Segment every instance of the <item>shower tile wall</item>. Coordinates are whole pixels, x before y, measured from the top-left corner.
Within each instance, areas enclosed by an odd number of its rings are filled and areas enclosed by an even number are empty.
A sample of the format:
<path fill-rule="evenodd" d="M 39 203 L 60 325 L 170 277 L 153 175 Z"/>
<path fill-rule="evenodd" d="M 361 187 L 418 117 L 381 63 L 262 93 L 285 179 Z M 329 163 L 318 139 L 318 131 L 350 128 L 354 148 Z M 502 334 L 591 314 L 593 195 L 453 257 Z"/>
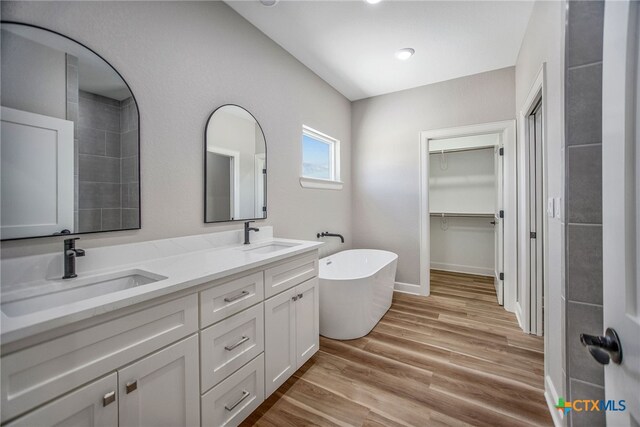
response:
<path fill-rule="evenodd" d="M 79 177 L 79 231 L 84 232 L 117 229 L 121 227 L 121 211 L 120 188 L 121 184 L 120 147 L 120 102 L 116 100 L 86 92 L 79 91 L 79 119 L 78 123 L 79 163 L 78 173 Z"/>
<path fill-rule="evenodd" d="M 139 163 L 138 142 L 138 111 L 131 97 L 121 101 L 120 119 L 121 131 L 121 176 L 122 228 L 138 228 L 140 223 L 139 218 L 139 174 L 138 167 Z"/>
<path fill-rule="evenodd" d="M 588 399 L 593 400 L 604 399 L 604 367 L 597 363 L 579 341 L 580 332 L 598 335 L 603 333 L 602 292 L 603 287 L 602 266 L 602 47 L 604 8 L 604 1 L 569 1 L 565 38 L 565 137 L 566 251 L 566 272 L 565 289 L 566 353 L 565 364 L 568 396 L 563 396 L 568 400 Z M 605 426 L 604 412 L 582 412 L 570 411 L 567 422 L 569 426 Z"/>

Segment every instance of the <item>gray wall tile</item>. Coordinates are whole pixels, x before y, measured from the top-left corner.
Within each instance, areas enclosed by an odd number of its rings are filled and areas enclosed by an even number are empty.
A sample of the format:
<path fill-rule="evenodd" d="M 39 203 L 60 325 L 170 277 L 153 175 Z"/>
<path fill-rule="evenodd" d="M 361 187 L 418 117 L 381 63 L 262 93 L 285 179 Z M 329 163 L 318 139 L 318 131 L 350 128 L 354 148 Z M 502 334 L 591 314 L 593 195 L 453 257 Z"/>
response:
<path fill-rule="evenodd" d="M 567 222 L 572 223 L 581 223 L 600 224 L 602 220 L 602 161 L 601 144 L 589 146 L 568 147 L 567 152 L 566 188 L 567 194 Z"/>
<path fill-rule="evenodd" d="M 567 320 L 567 332 L 566 336 L 567 356 L 567 372 L 570 378 L 577 379 L 599 385 L 603 385 L 604 381 L 604 376 L 603 367 L 594 360 L 586 348 L 580 343 L 580 334 L 585 333 L 595 335 L 602 335 L 603 331 L 603 319 L 601 306 L 592 305 L 568 301 L 566 310 Z"/>
<path fill-rule="evenodd" d="M 79 209 L 106 208 L 120 207 L 120 193 L 121 187 L 119 183 L 105 183 L 79 182 Z"/>
<path fill-rule="evenodd" d="M 122 157 L 129 157 L 138 155 L 138 131 L 135 129 L 121 134 L 121 143 Z"/>
<path fill-rule="evenodd" d="M 113 157 L 121 157 L 121 138 L 119 133 L 106 132 L 106 141 L 105 148 L 106 156 Z"/>
<path fill-rule="evenodd" d="M 101 222 L 102 220 L 101 209 L 80 209 L 78 212 L 78 224 L 79 232 L 86 232 L 101 231 Z"/>
<path fill-rule="evenodd" d="M 78 127 L 78 137 L 80 154 L 105 155 L 105 131 L 82 127 Z"/>
<path fill-rule="evenodd" d="M 79 125 L 85 127 L 113 132 L 120 132 L 120 112 L 119 107 L 105 104 L 91 100 L 81 96 L 79 102 L 80 107 L 79 114 Z"/>
<path fill-rule="evenodd" d="M 95 103 L 99 103 L 119 108 L 121 103 L 117 100 L 100 95 L 80 90 L 78 95 L 85 100 L 93 101 Z"/>
<path fill-rule="evenodd" d="M 596 64 L 583 67 L 568 69 L 566 76 L 566 106 L 565 110 L 566 128 L 566 145 L 574 145 L 600 143 L 602 139 L 602 64 Z"/>
<path fill-rule="evenodd" d="M 140 228 L 139 217 L 139 209 L 122 209 L 122 228 L 126 229 L 135 228 Z"/>
<path fill-rule="evenodd" d="M 121 219 L 122 213 L 122 209 L 116 208 L 118 209 L 102 209 L 102 230 L 116 230 L 121 228 L 122 223 Z"/>
<path fill-rule="evenodd" d="M 138 156 L 134 156 L 132 157 L 122 158 L 122 167 L 121 165 L 122 181 L 123 183 L 138 182 Z"/>
<path fill-rule="evenodd" d="M 602 61 L 604 2 L 600 1 L 570 1 L 568 17 L 569 21 L 566 44 L 566 66 L 569 67 Z"/>
<path fill-rule="evenodd" d="M 567 261 L 568 300 L 602 305 L 603 284 L 602 267 L 602 225 L 585 225 L 569 224 L 567 234 L 567 249 L 571 255 Z"/>
<path fill-rule="evenodd" d="M 570 385 L 569 399 L 572 401 L 581 400 L 605 400 L 605 393 L 603 387 L 587 383 L 572 379 L 569 383 Z M 579 411 L 573 410 L 569 412 L 572 427 L 579 427 L 583 426 L 596 427 L 602 427 L 606 426 L 606 412 L 602 411 Z"/>
<path fill-rule="evenodd" d="M 120 158 L 115 158 L 82 154 L 80 157 L 80 165 L 79 172 L 80 182 L 105 182 L 120 183 Z"/>

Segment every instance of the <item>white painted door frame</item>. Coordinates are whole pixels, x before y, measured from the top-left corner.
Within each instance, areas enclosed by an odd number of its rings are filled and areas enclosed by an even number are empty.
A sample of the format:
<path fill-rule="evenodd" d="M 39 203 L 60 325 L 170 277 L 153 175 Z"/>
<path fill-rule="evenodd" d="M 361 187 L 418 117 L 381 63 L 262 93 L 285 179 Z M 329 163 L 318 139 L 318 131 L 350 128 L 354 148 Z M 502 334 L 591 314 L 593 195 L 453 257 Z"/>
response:
<path fill-rule="evenodd" d="M 640 27 L 640 4 L 627 0 L 605 1 L 603 44 L 602 134 L 603 256 L 603 318 L 604 329 L 613 328 L 618 334 L 622 349 L 622 359 L 620 364 L 611 362 L 605 366 L 605 397 L 621 409 L 620 401 L 625 401 L 626 411 L 606 411 L 607 426 L 637 426 L 640 421 L 640 336 L 640 210 L 640 97 L 640 43 L 637 38 Z"/>
<path fill-rule="evenodd" d="M 542 193 L 541 200 L 546 202 L 548 192 L 547 165 L 546 104 L 546 63 L 543 63 L 525 101 L 520 109 L 519 118 L 520 148 L 517 152 L 519 173 L 518 178 L 518 282 L 520 299 L 515 303 L 515 313 L 522 328 L 525 332 L 539 335 L 543 335 L 543 295 L 549 294 L 544 288 L 548 282 L 548 258 L 548 217 L 542 208 L 538 213 L 542 220 L 542 233 L 538 233 L 538 240 L 542 240 L 542 263 L 538 265 L 537 277 L 542 278 L 534 284 L 530 284 L 530 238 L 529 233 L 531 229 L 530 218 L 529 169 L 530 161 L 528 141 L 529 124 L 528 117 L 541 98 L 542 118 L 542 170 L 537 171 L 542 174 Z"/>
<path fill-rule="evenodd" d="M 430 280 L 429 276 L 430 262 L 429 179 L 429 141 L 435 139 L 452 138 L 488 134 L 500 134 L 501 145 L 504 149 L 504 232 L 504 308 L 512 313 L 515 309 L 515 287 L 517 283 L 517 260 L 516 256 L 517 242 L 517 226 L 516 169 L 516 125 L 515 120 L 503 121 L 420 132 L 420 180 L 419 184 L 420 192 L 420 207 L 419 211 L 420 237 L 420 284 L 418 294 L 423 295 L 430 295 Z"/>

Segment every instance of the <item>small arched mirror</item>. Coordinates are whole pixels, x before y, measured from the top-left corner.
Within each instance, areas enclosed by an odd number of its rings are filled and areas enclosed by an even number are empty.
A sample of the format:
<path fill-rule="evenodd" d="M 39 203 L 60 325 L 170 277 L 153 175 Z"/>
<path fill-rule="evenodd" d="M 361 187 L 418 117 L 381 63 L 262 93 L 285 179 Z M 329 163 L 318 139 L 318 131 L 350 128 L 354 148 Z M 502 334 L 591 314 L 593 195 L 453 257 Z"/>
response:
<path fill-rule="evenodd" d="M 267 214 L 266 203 L 266 141 L 261 127 L 253 115 L 243 108 L 236 105 L 223 105 L 212 113 L 207 123 L 205 135 L 205 222 L 246 221 L 252 219 L 265 219 Z"/>
<path fill-rule="evenodd" d="M 61 34 L 30 25 L 2 21 L 0 25 L 1 41 L 1 124 L 0 155 L 1 207 L 0 236 L 2 240 L 135 229 L 140 229 L 139 176 L 139 117 L 137 103 L 127 83 L 109 63 L 89 48 Z"/>

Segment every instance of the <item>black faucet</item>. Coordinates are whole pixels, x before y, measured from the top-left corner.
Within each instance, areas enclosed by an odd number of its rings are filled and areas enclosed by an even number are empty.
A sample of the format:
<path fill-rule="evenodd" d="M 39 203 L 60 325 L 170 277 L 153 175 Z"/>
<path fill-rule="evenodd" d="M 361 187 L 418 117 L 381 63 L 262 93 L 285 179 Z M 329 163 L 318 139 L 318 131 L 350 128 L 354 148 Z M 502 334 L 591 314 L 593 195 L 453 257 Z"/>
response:
<path fill-rule="evenodd" d="M 336 234 L 327 232 L 317 233 L 317 238 L 325 237 L 329 236 L 330 237 L 338 237 L 341 239 L 341 243 L 344 243 L 344 237 L 340 234 Z"/>
<path fill-rule="evenodd" d="M 244 243 L 245 245 L 250 244 L 250 240 L 249 235 L 250 231 L 252 231 L 259 232 L 259 228 L 251 227 L 248 225 L 256 221 L 246 221 L 244 224 Z"/>
<path fill-rule="evenodd" d="M 81 257 L 86 255 L 84 250 L 75 248 L 75 240 L 78 240 L 80 238 L 72 238 L 64 240 L 64 251 L 63 255 L 64 259 L 64 274 L 63 279 L 68 279 L 78 277 L 75 271 L 76 263 L 76 257 Z"/>

